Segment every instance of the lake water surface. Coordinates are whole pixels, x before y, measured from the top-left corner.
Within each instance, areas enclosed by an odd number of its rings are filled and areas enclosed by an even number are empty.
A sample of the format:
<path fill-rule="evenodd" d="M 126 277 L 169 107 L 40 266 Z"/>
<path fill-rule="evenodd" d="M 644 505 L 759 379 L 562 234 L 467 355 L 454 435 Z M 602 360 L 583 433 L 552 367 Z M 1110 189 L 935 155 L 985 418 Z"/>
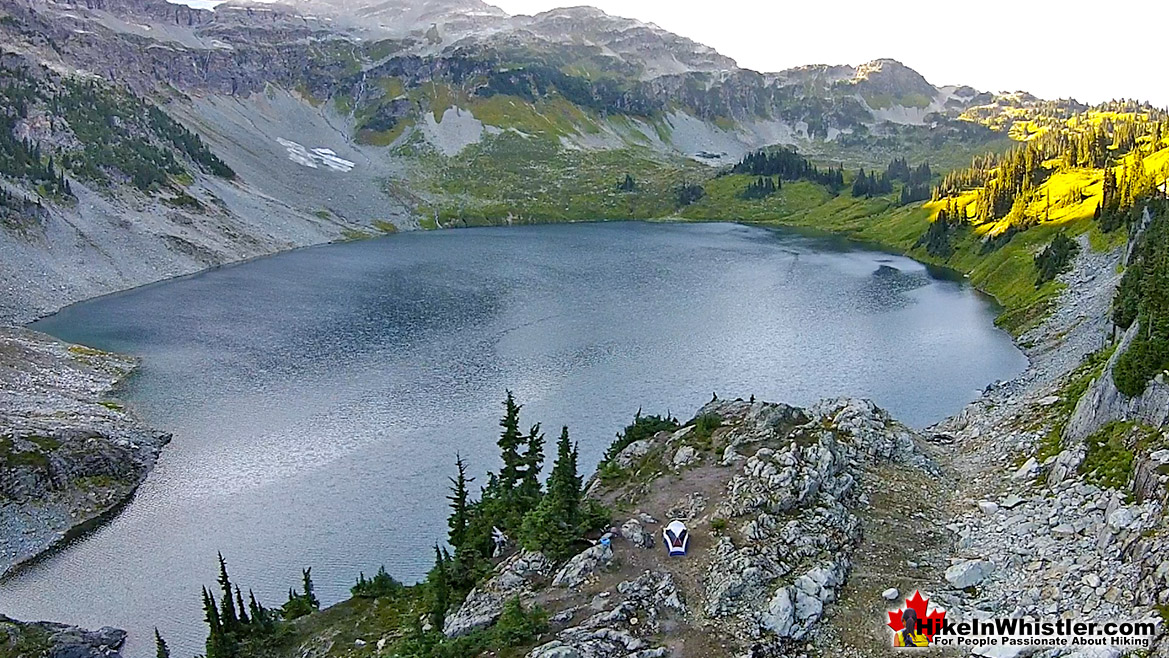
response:
<path fill-rule="evenodd" d="M 580 446 L 583 468 L 591 472 L 612 437 L 640 409 L 688 417 L 713 394 L 800 403 L 843 394 L 871 397 L 908 424 L 923 427 L 957 411 L 989 383 L 1017 374 L 1025 358 L 993 324 L 994 304 L 961 281 L 936 277 L 914 261 L 828 239 L 731 224 L 597 223 L 415 233 L 302 250 L 77 304 L 34 326 L 64 339 L 144 357 L 124 396 L 152 425 L 175 434 L 154 471 L 131 504 L 110 524 L 0 583 L 0 611 L 17 618 L 58 620 L 87 626 L 114 625 L 130 630 L 129 658 L 153 656 L 152 628 L 158 626 L 179 657 L 203 651 L 199 586 L 214 584 L 217 551 L 222 551 L 236 580 L 270 606 L 280 605 L 306 565 L 312 567 L 319 596 L 327 605 L 345 597 L 359 570 L 371 575 L 381 565 L 405 582 L 420 578 L 431 565 L 433 543 L 445 539 L 445 484 L 458 451 L 478 477 L 498 465 L 494 444 L 504 391 L 510 388 L 524 405 L 523 423 L 543 422 L 551 441 L 565 423 Z"/>

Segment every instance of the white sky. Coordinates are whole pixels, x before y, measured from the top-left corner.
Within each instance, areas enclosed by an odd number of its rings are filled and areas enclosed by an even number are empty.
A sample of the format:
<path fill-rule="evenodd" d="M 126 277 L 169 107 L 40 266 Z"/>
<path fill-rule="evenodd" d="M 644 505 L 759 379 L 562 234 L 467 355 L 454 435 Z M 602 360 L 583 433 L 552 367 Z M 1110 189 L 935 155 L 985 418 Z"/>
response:
<path fill-rule="evenodd" d="M 1169 107 L 1169 0 L 1113 0 L 1107 3 L 1078 0 L 978 0 L 972 3 L 949 0 L 723 0 L 702 2 L 693 0 L 568 0 L 568 4 L 591 4 L 609 13 L 644 20 L 714 48 L 747 69 L 775 71 L 807 63 L 854 64 L 889 56 L 919 71 L 934 85 L 966 84 L 985 91 L 1025 90 L 1045 98 L 1073 97 L 1090 104 L 1114 98 L 1136 98 Z M 533 14 L 567 4 L 565 0 L 486 0 L 513 14 Z"/>

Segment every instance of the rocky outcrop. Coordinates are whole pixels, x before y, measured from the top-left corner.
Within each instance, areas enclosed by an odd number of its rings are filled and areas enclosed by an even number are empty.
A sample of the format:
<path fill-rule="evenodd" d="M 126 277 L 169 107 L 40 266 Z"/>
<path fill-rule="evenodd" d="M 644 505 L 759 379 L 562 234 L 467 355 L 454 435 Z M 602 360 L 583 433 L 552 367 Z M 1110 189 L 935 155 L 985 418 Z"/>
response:
<path fill-rule="evenodd" d="M 663 432 L 630 450 L 611 467 L 660 474 L 649 482 L 617 477 L 594 483 L 590 496 L 635 507 L 634 513 L 609 535 L 611 541 L 587 548 L 561 565 L 547 587 L 514 576 L 516 560 L 529 561 L 522 553 L 502 563 L 490 580 L 474 590 L 445 628 L 448 635 L 492 623 L 507 596 L 520 595 L 524 601 L 546 608 L 553 627 L 530 654 L 529 658 L 653 658 L 669 655 L 785 656 L 819 635 L 821 622 L 841 597 L 861 535 L 859 511 L 867 501 L 857 490 L 872 468 L 906 469 L 930 480 L 937 468 L 918 446 L 922 439 L 867 400 L 827 400 L 807 409 L 761 402 L 715 400 L 700 409 L 695 418 L 705 418 L 673 432 Z M 655 537 L 669 520 L 683 520 L 691 533 L 686 557 L 670 557 Z M 520 584 L 498 593 L 501 578 Z"/>
<path fill-rule="evenodd" d="M 1148 383 L 1142 394 L 1134 397 L 1126 396 L 1116 388 L 1112 375 L 1116 361 L 1128 348 L 1140 330 L 1139 322 L 1134 322 L 1125 333 L 1101 375 L 1094 380 L 1077 404 L 1064 432 L 1064 437 L 1073 441 L 1081 441 L 1112 421 L 1120 420 L 1139 422 L 1156 428 L 1169 424 L 1169 384 L 1164 373 L 1158 375 Z"/>
<path fill-rule="evenodd" d="M 513 598 L 530 598 L 536 587 L 545 584 L 553 572 L 553 563 L 541 553 L 521 551 L 501 563 L 492 577 L 477 586 L 471 591 L 455 613 L 446 618 L 442 630 L 447 637 L 458 637 L 492 624 L 498 619 L 506 602 Z"/>
<path fill-rule="evenodd" d="M 91 631 L 63 624 L 44 622 L 33 623 L 16 621 L 0 614 L 0 654 L 7 655 L 14 650 L 16 656 L 40 656 L 44 658 L 121 658 L 120 650 L 126 638 L 126 632 L 119 629 L 104 627 L 95 631 Z"/>
<path fill-rule="evenodd" d="M 109 396 L 120 381 L 129 375 L 137 364 L 134 359 L 65 343 L 28 330 L 0 328 L 0 573 L 39 554 L 73 534 L 93 524 L 126 500 L 143 480 L 169 436 L 149 430 Z"/>
<path fill-rule="evenodd" d="M 646 571 L 637 578 L 619 583 L 615 592 L 622 600 L 611 608 L 602 610 L 588 617 L 582 622 L 559 631 L 554 639 L 535 648 L 528 654 L 528 658 L 661 658 L 671 654 L 668 649 L 657 644 L 651 637 L 661 632 L 663 619 L 685 614 L 686 606 L 670 573 Z"/>
<path fill-rule="evenodd" d="M 553 577 L 552 584 L 555 587 L 578 588 L 589 580 L 601 569 L 613 560 L 613 552 L 610 546 L 605 544 L 598 544 L 589 548 L 570 559 Z"/>

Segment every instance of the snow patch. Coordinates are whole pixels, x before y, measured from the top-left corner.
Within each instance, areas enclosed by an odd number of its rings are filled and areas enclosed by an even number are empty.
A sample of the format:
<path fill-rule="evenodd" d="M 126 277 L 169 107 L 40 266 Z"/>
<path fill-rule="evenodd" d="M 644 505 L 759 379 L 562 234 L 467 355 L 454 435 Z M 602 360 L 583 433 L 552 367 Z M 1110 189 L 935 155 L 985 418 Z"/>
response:
<path fill-rule="evenodd" d="M 277 142 L 284 146 L 290 160 L 303 166 L 315 169 L 322 165 L 335 171 L 348 172 L 354 168 L 355 163 L 337 156 L 336 152 L 329 148 L 319 147 L 309 149 L 296 142 L 282 138 L 277 138 Z"/>

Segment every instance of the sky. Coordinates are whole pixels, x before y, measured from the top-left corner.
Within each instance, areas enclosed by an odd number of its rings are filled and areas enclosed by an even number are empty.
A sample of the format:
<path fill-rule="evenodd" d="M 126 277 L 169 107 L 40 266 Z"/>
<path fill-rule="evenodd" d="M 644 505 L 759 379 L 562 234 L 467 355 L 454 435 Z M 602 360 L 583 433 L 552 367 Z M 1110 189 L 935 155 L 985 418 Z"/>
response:
<path fill-rule="evenodd" d="M 569 4 L 591 4 L 609 13 L 649 22 L 707 45 L 736 60 L 740 66 L 761 71 L 775 71 L 808 63 L 855 64 L 890 56 L 917 70 L 935 85 L 965 84 L 984 91 L 1027 91 L 1044 98 L 1075 98 L 1088 104 L 1116 98 L 1136 98 L 1169 107 L 1169 50 L 1165 43 L 1169 21 L 1169 0 L 1114 0 L 1105 4 L 1080 0 L 979 0 L 975 2 L 904 0 L 881 2 L 874 0 L 729 0 L 709 1 L 678 0 L 486 0 L 513 14 L 530 14 Z M 1103 35 L 1097 44 L 1087 35 L 1094 29 Z M 1128 33 L 1121 39 L 1114 39 L 1119 29 Z"/>

